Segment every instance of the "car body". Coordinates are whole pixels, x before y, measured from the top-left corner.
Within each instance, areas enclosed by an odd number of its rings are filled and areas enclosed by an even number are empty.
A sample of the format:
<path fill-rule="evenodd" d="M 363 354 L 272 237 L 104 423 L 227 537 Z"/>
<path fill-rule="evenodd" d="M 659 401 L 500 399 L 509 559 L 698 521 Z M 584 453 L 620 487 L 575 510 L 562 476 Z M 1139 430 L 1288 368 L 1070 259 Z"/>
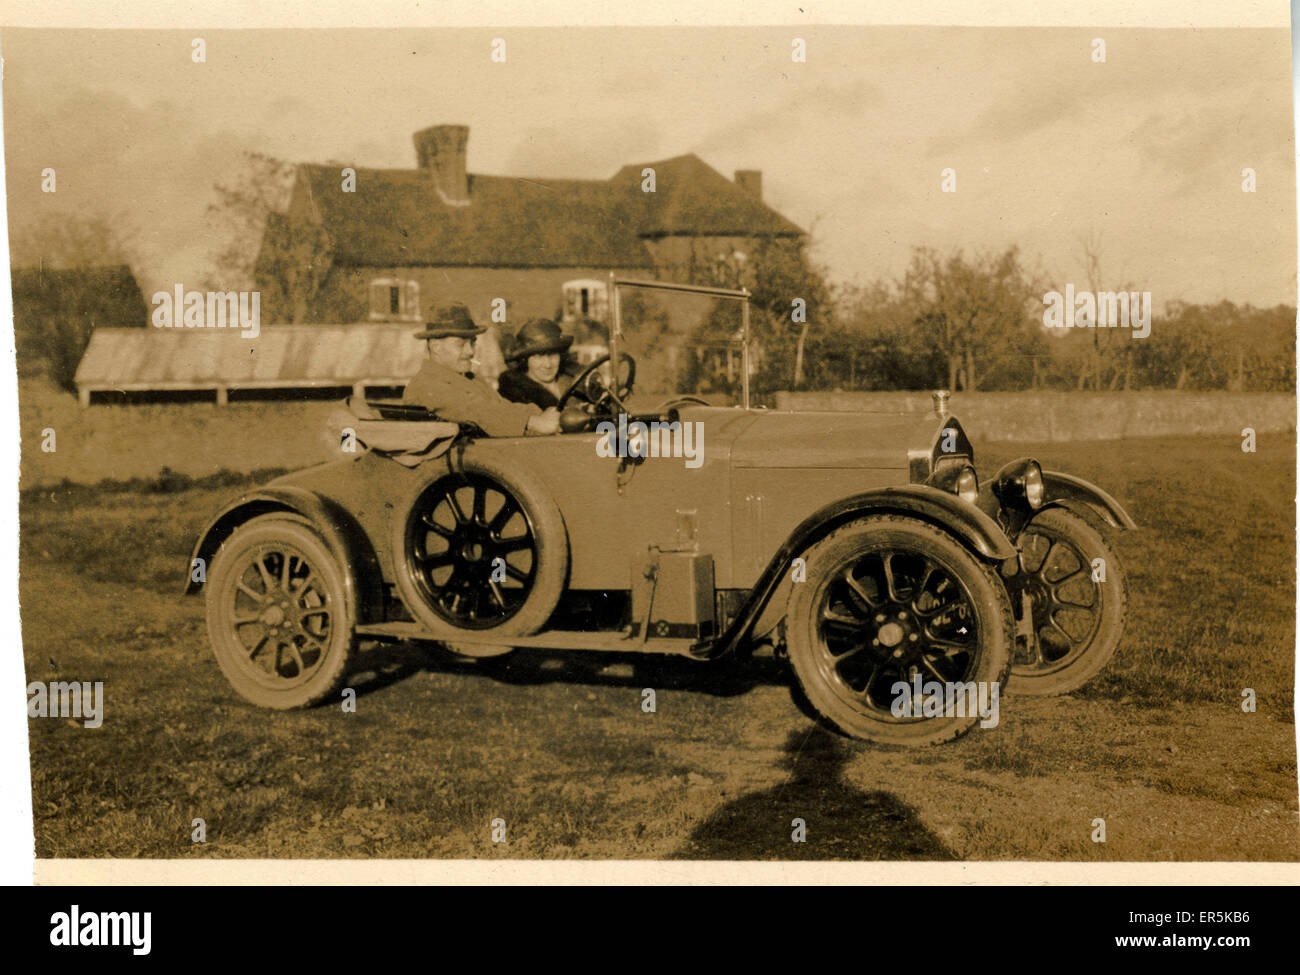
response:
<path fill-rule="evenodd" d="M 487 438 L 459 428 L 442 429 L 441 449 L 427 451 L 427 417 L 357 420 L 362 444 L 397 443 L 412 429 L 414 450 L 370 449 L 276 479 L 227 503 L 211 520 L 195 546 L 188 592 L 206 590 L 210 633 L 224 671 L 244 697 L 269 707 L 304 706 L 337 693 L 358 639 L 429 640 L 465 656 L 490 657 L 521 647 L 677 654 L 704 662 L 735 658 L 766 642 L 788 656 L 806 695 L 825 719 L 856 737 L 907 744 L 945 740 L 972 727 L 974 715 L 898 715 L 896 681 L 949 677 L 956 686 L 1004 683 L 1018 643 L 1029 649 L 1071 602 L 1053 594 L 1052 543 L 1042 565 L 1023 565 L 1021 541 L 1046 511 L 1057 511 L 1057 533 L 1076 546 L 1071 582 L 1090 583 L 1098 598 L 1095 624 L 1042 675 L 1071 680 L 1113 651 L 1123 625 L 1123 575 L 1100 531 L 1130 528 L 1134 522 L 1106 492 L 1073 476 L 1043 471 L 1031 458 L 1013 462 L 980 489 L 970 439 L 939 396 L 933 414 L 799 413 L 711 406 L 685 396 L 645 409 L 627 410 L 627 389 L 601 379 L 595 363 L 583 373 L 602 395 L 588 397 L 587 423 L 554 437 Z M 1106 591 L 1094 578 L 1096 544 L 1108 569 Z M 1073 521 L 1094 533 L 1079 543 Z M 870 659 L 849 676 L 849 659 Z"/>

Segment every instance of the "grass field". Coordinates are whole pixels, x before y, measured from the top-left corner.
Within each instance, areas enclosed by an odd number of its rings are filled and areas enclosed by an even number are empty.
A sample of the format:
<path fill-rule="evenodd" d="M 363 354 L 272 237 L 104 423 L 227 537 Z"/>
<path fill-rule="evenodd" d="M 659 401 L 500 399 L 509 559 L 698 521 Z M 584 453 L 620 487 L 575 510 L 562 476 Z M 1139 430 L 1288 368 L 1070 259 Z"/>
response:
<path fill-rule="evenodd" d="M 780 662 L 761 656 L 738 670 L 714 671 L 683 661 L 524 651 L 496 666 L 475 665 L 405 643 L 366 651 L 354 715 L 332 706 L 294 713 L 259 712 L 229 691 L 208 649 L 200 601 L 177 596 L 195 533 L 240 479 L 24 492 L 21 502 L 21 608 L 28 679 L 105 681 L 104 725 L 95 731 L 61 719 L 30 719 L 37 854 L 44 857 L 553 857 L 807 859 L 1300 860 L 1292 691 L 1295 641 L 1294 440 L 1264 436 L 1255 455 L 1242 453 L 1239 440 L 1176 439 L 983 447 L 981 474 L 1024 452 L 1101 484 L 1127 504 L 1142 528 L 1118 542 L 1131 585 L 1129 632 L 1109 669 L 1078 694 L 1056 699 L 1004 697 L 999 726 L 932 749 L 904 750 L 850 742 L 817 729 L 800 710 Z M 791 843 L 791 820 L 807 822 L 807 843 Z M 640 710 L 644 687 L 656 688 L 658 711 Z M 1256 691 L 1258 711 L 1241 712 L 1242 688 Z M 191 842 L 193 819 L 206 820 L 207 842 Z M 1106 819 L 1106 843 L 1092 842 L 1093 819 Z M 506 843 L 492 843 L 491 822 L 505 820 Z"/>

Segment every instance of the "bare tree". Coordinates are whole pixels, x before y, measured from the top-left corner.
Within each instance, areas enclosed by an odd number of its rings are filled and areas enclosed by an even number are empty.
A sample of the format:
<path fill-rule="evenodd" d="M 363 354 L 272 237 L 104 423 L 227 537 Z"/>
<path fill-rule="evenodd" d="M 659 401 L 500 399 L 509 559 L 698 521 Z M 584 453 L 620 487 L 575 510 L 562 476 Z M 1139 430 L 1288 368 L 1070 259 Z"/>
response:
<path fill-rule="evenodd" d="M 207 210 L 218 244 L 212 256 L 213 272 L 204 283 L 208 290 L 250 290 L 254 283 L 256 265 L 269 217 L 284 212 L 289 202 L 296 170 L 294 165 L 261 152 L 245 151 L 242 166 L 230 181 L 216 184 L 214 188 L 216 199 Z"/>
<path fill-rule="evenodd" d="M 1114 329 L 1093 327 L 1087 344 L 1088 350 L 1084 362 L 1078 372 L 1076 388 L 1082 390 L 1090 384 L 1094 390 L 1130 388 L 1132 381 L 1132 358 L 1128 331 L 1121 337 Z M 1101 236 L 1094 228 L 1079 238 L 1080 254 L 1088 288 L 1095 297 L 1108 290 L 1125 291 L 1132 290 L 1132 283 L 1128 281 L 1108 289 L 1103 267 L 1103 244 Z"/>
<path fill-rule="evenodd" d="M 262 311 L 271 321 L 286 320 L 296 323 L 307 321 L 312 304 L 332 271 L 332 240 L 318 221 L 290 218 L 288 212 L 299 171 L 296 165 L 266 154 L 252 151 L 244 153 L 244 164 L 231 181 L 215 185 L 216 201 L 209 206 L 209 215 L 218 227 L 219 246 L 213 256 L 213 272 L 206 283 L 210 290 L 244 290 L 256 288 L 262 292 Z"/>
<path fill-rule="evenodd" d="M 331 252 L 332 244 L 327 232 L 317 223 L 292 223 L 273 213 L 268 220 L 259 256 L 255 268 L 255 280 L 264 293 L 263 302 L 273 319 L 286 317 L 294 324 L 306 322 L 314 299 L 326 282 L 332 268 Z"/>
<path fill-rule="evenodd" d="M 983 370 L 994 362 L 1012 356 L 1025 357 L 1033 347 L 1029 310 L 1037 298 L 1035 284 L 1021 265 L 1018 248 L 1012 246 L 1000 253 L 983 253 L 968 260 L 959 249 L 946 257 L 931 248 L 916 248 L 900 289 L 912 312 L 914 325 L 928 335 L 929 342 L 946 358 L 949 389 L 978 390 Z"/>

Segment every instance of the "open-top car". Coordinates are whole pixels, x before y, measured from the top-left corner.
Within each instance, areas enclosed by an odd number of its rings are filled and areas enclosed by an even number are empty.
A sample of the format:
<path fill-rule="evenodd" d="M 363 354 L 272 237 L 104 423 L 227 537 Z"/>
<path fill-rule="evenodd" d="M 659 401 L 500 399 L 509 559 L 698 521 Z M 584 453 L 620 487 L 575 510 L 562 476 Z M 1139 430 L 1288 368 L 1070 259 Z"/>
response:
<path fill-rule="evenodd" d="M 969 437 L 938 394 L 933 414 L 791 413 L 749 407 L 747 291 L 611 279 L 610 354 L 587 367 L 564 396 L 563 433 L 548 437 L 490 438 L 412 407 L 378 404 L 336 433 L 362 443 L 363 451 L 274 480 L 233 500 L 214 516 L 195 546 L 188 592 L 205 591 L 211 642 L 232 687 L 257 706 L 306 707 L 338 695 L 362 640 L 436 641 L 464 657 L 493 657 L 521 647 L 674 654 L 707 663 L 737 658 L 765 643 L 786 658 L 807 699 L 821 716 L 849 735 L 884 742 L 921 745 L 956 737 L 981 718 L 974 708 L 923 709 L 919 698 L 931 684 L 960 688 L 1002 686 L 1029 693 L 1069 692 L 1091 678 L 1112 655 L 1124 629 L 1125 577 L 1106 535 L 1134 524 L 1114 498 L 1087 482 L 1020 458 L 980 484 Z M 647 409 L 631 408 L 636 363 L 620 349 L 619 293 L 626 288 L 665 289 L 742 302 L 744 403 L 721 408 L 684 395 Z"/>

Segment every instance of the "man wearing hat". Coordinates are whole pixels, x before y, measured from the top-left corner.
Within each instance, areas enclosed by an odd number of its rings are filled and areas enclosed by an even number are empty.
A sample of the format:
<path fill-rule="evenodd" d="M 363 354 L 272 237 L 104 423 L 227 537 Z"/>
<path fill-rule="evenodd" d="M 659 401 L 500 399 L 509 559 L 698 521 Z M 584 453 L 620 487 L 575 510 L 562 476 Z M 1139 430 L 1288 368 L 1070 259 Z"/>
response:
<path fill-rule="evenodd" d="M 448 421 L 474 423 L 490 436 L 511 436 L 553 434 L 559 430 L 559 415 L 555 409 L 543 410 L 536 405 L 508 402 L 483 383 L 474 379 L 470 371 L 475 337 L 486 330 L 476 327 L 467 308 L 460 303 L 440 309 L 424 330 L 414 333 L 416 338 L 425 340 L 428 357 L 406 388 L 402 402 L 421 405 Z"/>
<path fill-rule="evenodd" d="M 519 330 L 513 350 L 505 357 L 513 367 L 499 376 L 498 389 L 501 396 L 515 403 L 531 403 L 544 410 L 555 407 L 574 377 L 571 373 L 561 371 L 564 354 L 573 342 L 572 336 L 564 336 L 556 322 L 543 319 L 531 319 Z"/>

